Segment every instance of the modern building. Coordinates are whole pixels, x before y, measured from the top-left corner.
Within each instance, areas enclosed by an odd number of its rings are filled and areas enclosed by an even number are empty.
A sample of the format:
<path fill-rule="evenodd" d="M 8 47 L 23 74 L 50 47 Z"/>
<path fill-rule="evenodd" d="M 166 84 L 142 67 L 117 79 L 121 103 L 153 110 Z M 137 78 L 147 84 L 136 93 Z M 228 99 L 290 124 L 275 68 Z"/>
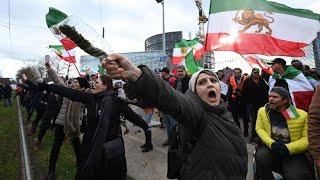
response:
<path fill-rule="evenodd" d="M 97 73 L 98 71 L 98 66 L 100 63 L 99 59 L 93 56 L 89 55 L 82 55 L 84 56 L 80 56 L 80 72 L 85 74 L 88 70 L 91 73 Z"/>
<path fill-rule="evenodd" d="M 173 50 L 174 46 L 174 44 L 179 42 L 182 40 L 183 34 L 182 36 L 182 31 L 176 31 L 174 32 L 169 32 L 165 33 L 166 50 L 166 54 L 170 57 L 172 57 Z M 145 40 L 145 51 L 163 50 L 163 34 L 161 33 L 162 34 L 157 34 L 150 37 Z"/>
<path fill-rule="evenodd" d="M 145 52 L 137 52 L 119 53 L 124 55 L 130 59 L 135 65 L 142 65 L 142 64 L 147 66 L 151 69 L 154 70 L 158 70 L 166 66 L 167 56 L 162 52 L 164 51 L 149 51 Z M 100 63 L 99 59 L 89 55 L 83 55 L 85 56 L 80 56 L 80 71 L 84 73 L 89 70 L 91 74 L 92 73 L 97 73 L 98 71 L 98 67 Z"/>
<path fill-rule="evenodd" d="M 157 70 L 161 69 L 166 66 L 167 57 L 164 53 L 163 55 L 163 51 L 147 51 L 143 52 L 137 52 L 119 53 L 124 55 L 127 57 L 136 65 L 140 65 L 142 64 L 147 66 L 151 69 L 154 70 L 158 69 Z"/>

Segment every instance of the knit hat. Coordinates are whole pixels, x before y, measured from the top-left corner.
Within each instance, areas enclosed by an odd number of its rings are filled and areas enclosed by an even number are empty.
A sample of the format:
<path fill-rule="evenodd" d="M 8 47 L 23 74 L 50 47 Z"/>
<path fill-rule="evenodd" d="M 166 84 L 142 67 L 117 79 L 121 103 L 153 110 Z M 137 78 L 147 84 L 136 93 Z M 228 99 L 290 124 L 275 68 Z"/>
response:
<path fill-rule="evenodd" d="M 290 94 L 288 90 L 284 88 L 279 86 L 276 86 L 272 88 L 270 92 L 274 92 L 279 94 L 282 98 L 291 100 L 291 98 Z"/>
<path fill-rule="evenodd" d="M 78 81 L 81 88 L 86 88 L 84 89 L 90 88 L 90 85 L 87 79 L 83 77 L 77 77 L 76 80 Z"/>
<path fill-rule="evenodd" d="M 189 82 L 189 88 L 192 92 L 196 92 L 195 91 L 196 88 L 195 88 L 198 77 L 201 73 L 206 73 L 216 77 L 217 80 L 219 80 L 219 79 L 215 72 L 209 69 L 202 69 L 204 70 L 199 70 L 199 71 L 193 74 Z M 220 86 L 220 81 L 218 81 L 219 83 Z"/>

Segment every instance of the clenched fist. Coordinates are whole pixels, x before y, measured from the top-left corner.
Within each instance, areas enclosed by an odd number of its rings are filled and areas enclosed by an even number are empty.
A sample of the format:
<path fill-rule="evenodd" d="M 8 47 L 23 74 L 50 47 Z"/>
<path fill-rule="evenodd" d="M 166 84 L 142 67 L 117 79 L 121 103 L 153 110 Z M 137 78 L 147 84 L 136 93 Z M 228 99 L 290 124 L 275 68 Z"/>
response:
<path fill-rule="evenodd" d="M 101 66 L 106 69 L 108 76 L 113 79 L 121 79 L 125 81 L 135 82 L 140 76 L 142 73 L 142 71 L 137 67 L 126 57 L 122 55 L 118 54 L 109 54 L 107 57 L 107 58 L 101 60 Z"/>

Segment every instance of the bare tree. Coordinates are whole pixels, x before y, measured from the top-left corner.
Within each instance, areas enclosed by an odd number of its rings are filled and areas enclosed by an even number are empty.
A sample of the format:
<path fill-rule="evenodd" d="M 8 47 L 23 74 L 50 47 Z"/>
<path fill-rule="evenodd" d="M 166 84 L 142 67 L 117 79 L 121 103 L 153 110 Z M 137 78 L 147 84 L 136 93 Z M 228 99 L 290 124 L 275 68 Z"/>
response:
<path fill-rule="evenodd" d="M 26 58 L 24 62 L 25 66 L 17 71 L 16 77 L 17 81 L 19 81 L 21 74 L 26 74 L 26 75 L 30 80 L 34 81 L 34 78 L 31 70 L 33 66 L 36 66 L 41 76 L 41 78 L 45 78 L 45 77 L 49 78 L 46 70 L 44 66 L 45 62 L 45 60 L 44 56 L 42 57 L 38 57 Z M 50 62 L 52 69 L 56 71 L 59 76 L 64 76 L 68 75 L 68 70 L 70 74 L 74 74 L 76 71 L 76 70 L 73 66 L 75 65 L 70 64 L 67 62 L 55 56 L 54 56 L 50 58 Z M 1 74 L 0 76 L 1 78 Z"/>
<path fill-rule="evenodd" d="M 34 78 L 32 73 L 31 66 L 26 66 L 28 67 L 23 67 L 17 71 L 16 78 L 16 79 L 18 82 L 21 78 L 21 74 L 25 74 L 28 78 L 29 80 L 34 81 Z"/>

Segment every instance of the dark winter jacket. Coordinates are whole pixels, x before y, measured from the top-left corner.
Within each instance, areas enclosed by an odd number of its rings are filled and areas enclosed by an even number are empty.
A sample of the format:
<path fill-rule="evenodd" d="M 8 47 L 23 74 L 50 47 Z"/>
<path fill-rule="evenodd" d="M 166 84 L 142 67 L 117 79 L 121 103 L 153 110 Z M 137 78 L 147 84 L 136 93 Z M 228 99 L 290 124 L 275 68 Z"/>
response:
<path fill-rule="evenodd" d="M 95 137 L 100 135 L 98 134 L 95 135 L 96 129 L 98 127 L 100 116 L 106 108 L 100 106 L 101 105 L 105 96 L 111 96 L 111 100 L 110 105 L 111 109 L 108 115 L 110 118 L 108 129 L 103 130 L 106 134 L 102 142 L 98 146 L 96 150 L 101 153 L 103 149 L 103 143 L 114 139 L 118 137 L 121 133 L 120 122 L 120 114 L 122 114 L 130 121 L 140 127 L 144 130 L 147 130 L 148 126 L 147 123 L 131 110 L 131 108 L 122 100 L 117 98 L 117 94 L 113 92 L 105 92 L 94 94 L 80 91 L 57 85 L 47 85 L 43 84 L 46 90 L 65 97 L 73 101 L 81 102 L 87 106 L 87 112 L 88 124 L 85 130 L 82 144 L 80 150 L 78 169 L 78 172 L 81 172 L 82 168 L 86 162 L 89 155 L 92 150 L 93 143 Z M 95 161 L 94 164 L 95 166 L 93 170 L 95 175 L 94 177 L 85 177 L 91 179 L 108 179 L 108 177 L 101 177 L 105 170 L 101 164 L 103 161 L 103 156 Z M 82 177 L 78 177 L 79 179 L 83 179 Z M 126 169 L 126 166 L 121 168 Z"/>
<path fill-rule="evenodd" d="M 268 101 L 268 95 L 269 87 L 266 81 L 261 77 L 260 78 L 257 85 L 256 83 L 255 83 L 252 77 L 250 77 L 244 82 L 242 94 L 243 95 L 243 99 L 246 104 L 250 104 L 258 108 L 261 107 L 263 107 Z"/>
<path fill-rule="evenodd" d="M 180 92 L 185 93 L 188 89 L 189 82 L 190 80 L 190 76 L 188 76 L 186 75 L 185 77 L 180 79 L 181 78 L 177 78 L 176 89 L 178 86 L 179 81 L 183 82 L 182 83 L 182 91 Z"/>
<path fill-rule="evenodd" d="M 43 96 L 43 92 L 38 90 L 38 89 L 37 85 L 29 80 L 27 80 L 26 84 L 28 85 L 29 91 L 30 89 L 32 93 L 31 95 L 31 99 L 30 104 L 29 104 L 32 109 L 36 109 L 39 108 L 43 109 L 45 108 L 43 103 L 41 103 L 41 99 Z"/>
<path fill-rule="evenodd" d="M 186 180 L 242 180 L 246 179 L 247 169 L 247 153 L 246 144 L 242 135 L 239 129 L 233 121 L 231 116 L 226 110 L 225 106 L 222 104 L 215 106 L 210 106 L 202 101 L 190 88 L 184 95 L 174 89 L 146 67 L 140 67 L 143 72 L 136 82 L 129 84 L 127 91 L 131 96 L 139 97 L 152 104 L 164 113 L 169 114 L 183 126 L 180 133 L 181 145 L 184 150 L 187 145 L 186 142 L 190 142 L 195 133 L 200 127 L 203 122 L 206 124 L 201 136 L 197 144 L 184 162 L 181 172 L 181 179 Z"/>
<path fill-rule="evenodd" d="M 11 86 L 10 85 L 6 85 L 3 89 L 2 95 L 3 93 L 3 98 L 11 98 L 12 90 Z"/>

